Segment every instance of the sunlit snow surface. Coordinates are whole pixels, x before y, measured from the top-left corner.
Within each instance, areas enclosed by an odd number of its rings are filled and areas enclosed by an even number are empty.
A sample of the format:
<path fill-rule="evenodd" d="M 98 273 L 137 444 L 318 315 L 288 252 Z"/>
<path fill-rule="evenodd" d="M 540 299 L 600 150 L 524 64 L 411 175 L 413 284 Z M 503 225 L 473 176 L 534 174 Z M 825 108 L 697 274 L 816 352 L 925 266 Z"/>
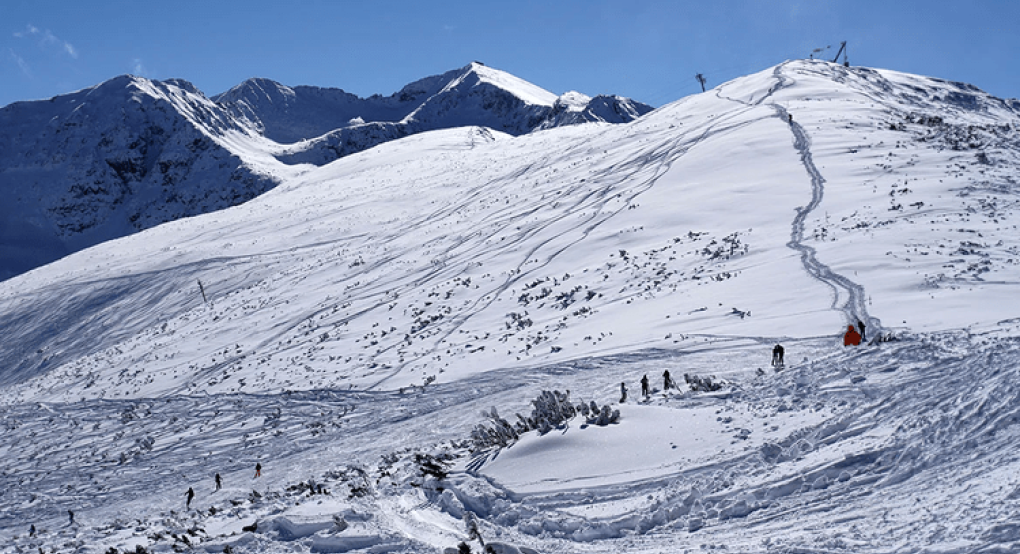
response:
<path fill-rule="evenodd" d="M 436 552 L 467 539 L 465 509 L 480 517 L 482 537 L 507 551 L 524 547 L 543 552 L 678 552 L 723 548 L 738 552 L 1010 551 L 1020 548 L 1017 366 L 1020 323 L 1020 236 L 1017 232 L 1018 107 L 964 85 L 891 72 L 804 61 L 788 63 L 670 104 L 628 125 L 584 125 L 514 137 L 476 127 L 419 134 L 294 175 L 274 190 L 240 207 L 165 225 L 82 252 L 0 284 L 0 421 L 0 538 L 10 551 L 190 548 L 220 551 Z M 568 390 L 575 401 L 619 402 L 621 381 L 631 390 L 620 423 L 602 428 L 577 419 L 542 436 L 531 433 L 506 449 L 471 453 L 462 444 L 487 409 L 526 414 L 541 390 Z M 416 451 L 452 456 L 450 476 L 440 482 L 419 477 L 411 460 Z M 684 373 L 725 381 L 719 392 L 661 391 L 666 368 L 682 385 Z M 844 350 L 840 332 L 861 318 L 869 334 L 897 339 Z M 768 366 L 774 343 L 786 345 L 786 368 Z M 648 375 L 656 391 L 641 399 L 640 376 Z M 309 478 L 332 494 L 308 494 Z M 186 488 L 196 488 L 191 510 L 183 505 Z M 224 476 L 224 490 L 213 491 L 213 474 Z"/>

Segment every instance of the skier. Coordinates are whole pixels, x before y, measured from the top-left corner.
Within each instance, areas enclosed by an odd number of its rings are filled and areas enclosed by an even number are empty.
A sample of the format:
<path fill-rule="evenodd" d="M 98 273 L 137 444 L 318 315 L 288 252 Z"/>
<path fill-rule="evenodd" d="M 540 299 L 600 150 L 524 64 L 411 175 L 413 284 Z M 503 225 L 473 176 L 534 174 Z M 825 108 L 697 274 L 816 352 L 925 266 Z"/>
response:
<path fill-rule="evenodd" d="M 621 390 L 621 398 L 620 402 L 621 404 L 626 402 L 627 396 L 627 391 L 628 393 L 626 386 L 624 382 L 621 382 L 620 386 Z"/>
<path fill-rule="evenodd" d="M 261 471 L 262 467 L 260 463 L 257 463 L 255 469 L 255 476 L 253 477 L 257 478 L 261 476 Z"/>
<path fill-rule="evenodd" d="M 220 474 L 216 473 L 215 476 L 215 490 L 217 491 L 221 490 L 221 478 Z"/>
<path fill-rule="evenodd" d="M 69 519 L 69 523 L 70 525 L 74 525 L 75 522 L 74 517 L 74 512 L 70 510 L 68 510 Z"/>
<path fill-rule="evenodd" d="M 646 397 L 650 394 L 649 387 L 649 383 L 647 375 L 644 375 L 641 380 L 642 391 L 642 395 Z"/>
<path fill-rule="evenodd" d="M 861 335 L 855 330 L 853 325 L 849 325 L 847 331 L 844 336 L 844 346 L 849 346 L 851 345 L 856 346 L 860 345 L 861 341 Z"/>
<path fill-rule="evenodd" d="M 663 372 L 664 384 L 664 390 L 668 391 L 673 384 L 674 384 L 671 378 L 670 374 L 668 370 Z"/>
<path fill-rule="evenodd" d="M 776 344 L 772 352 L 772 356 L 773 354 L 771 365 L 778 367 L 784 365 L 784 348 L 780 344 Z"/>
<path fill-rule="evenodd" d="M 189 488 L 186 493 L 187 500 L 186 501 L 186 509 L 190 509 L 190 504 L 194 497 L 194 493 L 193 488 L 189 487 Z"/>
<path fill-rule="evenodd" d="M 865 323 L 859 319 L 858 319 L 857 323 L 857 327 L 860 331 L 861 338 L 861 342 L 866 342 L 866 334 Z"/>
<path fill-rule="evenodd" d="M 36 533 L 36 529 L 33 523 L 30 528 L 29 535 L 29 537 L 34 537 Z"/>

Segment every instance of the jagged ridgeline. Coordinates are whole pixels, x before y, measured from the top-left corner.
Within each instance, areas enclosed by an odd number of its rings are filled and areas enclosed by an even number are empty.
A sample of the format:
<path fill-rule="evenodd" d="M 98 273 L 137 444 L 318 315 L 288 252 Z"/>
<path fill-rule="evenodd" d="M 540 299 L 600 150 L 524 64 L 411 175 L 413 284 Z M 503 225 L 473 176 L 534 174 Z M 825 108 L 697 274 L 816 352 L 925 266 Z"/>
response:
<path fill-rule="evenodd" d="M 431 130 L 477 125 L 513 135 L 586 122 L 628 123 L 653 108 L 619 96 L 590 97 L 574 92 L 558 96 L 504 72 L 476 63 L 412 83 L 390 96 L 357 97 L 342 90 L 309 86 L 290 87 L 265 79 L 251 79 L 211 99 L 183 79 L 158 81 L 123 75 L 88 89 L 42 101 L 19 102 L 0 108 L 0 192 L 6 200 L 0 211 L 0 281 L 87 247 L 163 223 L 239 205 L 271 189 L 299 171 L 297 164 L 322 165 L 392 140 Z"/>

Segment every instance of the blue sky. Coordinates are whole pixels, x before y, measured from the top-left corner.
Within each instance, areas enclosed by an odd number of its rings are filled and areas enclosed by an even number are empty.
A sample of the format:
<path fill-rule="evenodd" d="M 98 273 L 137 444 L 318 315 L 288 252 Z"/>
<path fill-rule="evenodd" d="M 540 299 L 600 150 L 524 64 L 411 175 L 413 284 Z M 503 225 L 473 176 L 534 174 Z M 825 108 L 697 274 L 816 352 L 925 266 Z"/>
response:
<path fill-rule="evenodd" d="M 693 75 L 704 73 L 710 86 L 795 58 L 807 57 L 815 48 L 832 46 L 819 55 L 831 59 L 842 40 L 848 41 L 850 64 L 886 68 L 968 82 L 1000 97 L 1020 97 L 1020 0 L 922 1 L 664 0 L 368 1 L 124 1 L 0 0 L 0 104 L 48 97 L 85 88 L 127 72 L 155 79 L 184 78 L 211 97 L 251 77 L 265 77 L 287 84 L 338 87 L 361 96 L 392 93 L 411 81 L 478 61 L 509 72 L 557 94 L 573 89 L 588 94 L 617 93 L 658 106 L 701 90 Z"/>

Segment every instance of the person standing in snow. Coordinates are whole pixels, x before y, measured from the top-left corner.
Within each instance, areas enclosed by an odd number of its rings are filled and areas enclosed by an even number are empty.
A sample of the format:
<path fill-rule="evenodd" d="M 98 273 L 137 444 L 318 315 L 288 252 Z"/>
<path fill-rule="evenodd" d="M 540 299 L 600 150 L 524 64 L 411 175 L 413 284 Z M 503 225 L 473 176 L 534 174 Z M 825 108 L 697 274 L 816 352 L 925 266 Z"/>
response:
<path fill-rule="evenodd" d="M 189 488 L 186 493 L 186 509 L 190 509 L 190 504 L 192 501 L 194 497 L 194 493 L 193 488 L 189 487 Z"/>
<path fill-rule="evenodd" d="M 673 383 L 672 379 L 668 370 L 663 372 L 664 384 L 664 390 L 668 391 Z"/>
<path fill-rule="evenodd" d="M 255 469 L 255 473 L 254 477 L 257 478 L 261 476 L 261 471 L 262 467 L 260 463 L 257 463 Z"/>
<path fill-rule="evenodd" d="M 621 398 L 620 402 L 621 404 L 626 402 L 627 396 L 627 391 L 628 393 L 626 386 L 624 382 L 621 382 L 620 389 L 621 387 Z"/>
<path fill-rule="evenodd" d="M 861 342 L 866 342 L 866 334 L 865 323 L 859 319 L 858 319 L 857 323 L 857 327 L 860 331 L 861 338 Z"/>
<path fill-rule="evenodd" d="M 36 533 L 36 529 L 33 523 L 30 528 L 29 535 L 29 537 L 34 537 Z"/>
<path fill-rule="evenodd" d="M 220 474 L 216 473 L 215 476 L 215 490 L 217 491 L 221 490 L 221 478 Z"/>
<path fill-rule="evenodd" d="M 784 365 L 784 348 L 780 344 L 776 344 L 772 352 L 773 355 L 771 365 L 778 367 Z"/>
<path fill-rule="evenodd" d="M 72 510 L 68 510 L 69 521 L 69 525 L 74 525 L 75 522 L 74 517 L 74 513 Z"/>
<path fill-rule="evenodd" d="M 861 336 L 855 329 L 853 325 L 849 325 L 847 331 L 844 336 L 844 346 L 856 346 L 860 345 L 861 341 Z"/>

